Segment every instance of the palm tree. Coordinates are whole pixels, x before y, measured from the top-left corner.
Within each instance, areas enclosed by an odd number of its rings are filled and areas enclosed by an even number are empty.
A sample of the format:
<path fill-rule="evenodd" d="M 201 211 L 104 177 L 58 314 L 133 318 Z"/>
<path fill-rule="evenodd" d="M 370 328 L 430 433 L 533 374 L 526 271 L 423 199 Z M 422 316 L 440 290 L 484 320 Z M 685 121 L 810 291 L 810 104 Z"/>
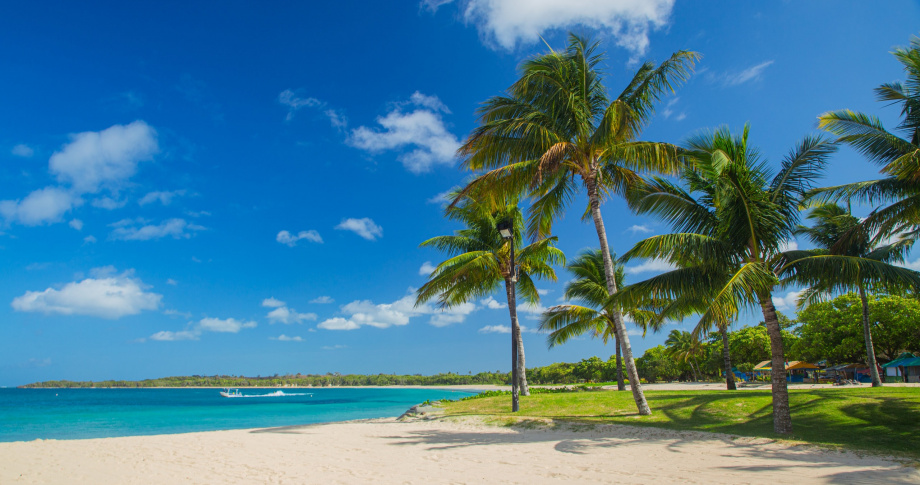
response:
<path fill-rule="evenodd" d="M 920 273 L 890 264 L 894 262 L 903 262 L 907 252 L 913 243 L 913 239 L 901 239 L 890 244 L 880 245 L 875 237 L 857 229 L 862 222 L 845 208 L 835 204 L 825 204 L 814 207 L 806 218 L 816 221 L 812 227 L 799 226 L 796 233 L 810 239 L 818 248 L 807 252 L 787 266 L 785 283 L 795 283 L 809 286 L 801 301 L 806 304 L 837 292 L 858 291 L 862 305 L 863 326 L 867 355 L 867 363 L 870 369 L 873 387 L 881 386 L 872 339 L 866 288 L 901 290 L 920 287 Z"/>
<path fill-rule="evenodd" d="M 668 353 L 672 358 L 688 363 L 693 373 L 695 382 L 699 382 L 698 364 L 694 366 L 702 350 L 700 341 L 690 332 L 674 329 L 669 334 L 665 342 Z"/>
<path fill-rule="evenodd" d="M 895 131 L 903 134 L 904 138 L 886 130 L 877 117 L 847 110 L 828 112 L 819 116 L 819 127 L 840 136 L 839 141 L 851 146 L 875 163 L 881 165 L 885 177 L 880 179 L 824 188 L 815 191 L 822 201 L 852 199 L 874 204 L 885 201 L 894 201 L 889 206 L 874 211 L 857 229 L 864 233 L 871 232 L 882 238 L 903 231 L 910 231 L 912 238 L 916 239 L 920 225 L 920 38 L 913 37 L 909 48 L 898 48 L 892 53 L 903 66 L 908 79 L 903 85 L 899 82 L 885 83 L 874 90 L 879 101 L 894 105 L 900 105 L 903 119 Z M 852 237 L 861 237 L 853 233 Z"/>
<path fill-rule="evenodd" d="M 792 431 L 781 330 L 772 298 L 774 287 L 780 283 L 778 272 L 795 255 L 783 251 L 784 244 L 792 238 L 799 222 L 799 204 L 823 169 L 835 146 L 819 138 L 807 137 L 786 157 L 779 172 L 773 175 L 754 148 L 748 145 L 749 126 L 745 126 L 742 135 L 733 137 L 727 128 L 694 136 L 686 143 L 688 164 L 680 176 L 687 188 L 657 177 L 629 201 L 639 213 L 654 213 L 670 223 L 675 233 L 650 237 L 638 243 L 622 258 L 658 258 L 674 264 L 677 269 L 629 286 L 617 296 L 625 306 L 651 298 L 672 301 L 666 314 L 702 314 L 694 333 L 701 334 L 713 326 L 734 321 L 743 310 L 759 306 L 764 317 L 771 344 L 774 431 L 785 435 Z"/>
<path fill-rule="evenodd" d="M 474 130 L 459 150 L 465 168 L 476 171 L 487 170 L 464 189 L 464 194 L 473 194 L 481 201 L 500 193 L 528 193 L 534 200 L 529 210 L 528 234 L 535 239 L 550 234 L 553 221 L 561 215 L 580 187 L 587 192 L 588 206 L 585 216 L 593 219 L 603 257 L 608 294 L 616 293 L 614 266 L 600 209 L 601 202 L 612 194 L 623 194 L 640 180 L 639 171 L 675 172 L 680 164 L 679 149 L 671 144 L 638 140 L 641 130 L 650 121 L 659 98 L 687 79 L 699 54 L 682 50 L 658 66 L 648 61 L 641 66 L 622 92 L 613 101 L 609 98 L 598 66 L 604 58 L 597 45 L 571 33 L 566 52 L 551 52 L 525 61 L 521 68 L 521 76 L 504 95 L 490 98 L 480 110 L 481 125 Z M 629 340 L 619 311 L 615 309 L 613 317 L 626 363 L 627 372 L 639 414 L 646 415 L 651 413 L 640 386 Z"/>
<path fill-rule="evenodd" d="M 496 209 L 467 200 L 464 204 L 455 206 L 448 211 L 449 216 L 463 223 L 465 227 L 452 235 L 438 236 L 425 241 L 419 246 L 435 248 L 452 256 L 434 269 L 428 280 L 417 292 L 416 306 L 436 298 L 440 307 L 447 308 L 490 295 L 504 282 L 512 328 L 512 367 L 519 379 L 512 379 L 512 410 L 518 411 L 518 390 L 528 395 L 525 371 L 524 350 L 517 315 L 517 293 L 526 301 L 533 304 L 539 303 L 539 294 L 531 277 L 556 281 L 556 275 L 551 265 L 565 263 L 564 253 L 554 247 L 555 237 L 542 239 L 522 248 L 512 248 L 510 243 L 503 239 L 495 225 L 504 221 L 511 222 L 515 237 L 511 239 L 517 247 L 522 240 L 523 217 L 516 203 L 505 204 Z M 512 250 L 515 254 L 516 269 L 511 266 Z"/>
<path fill-rule="evenodd" d="M 622 368 L 620 341 L 616 332 L 614 316 L 615 312 L 609 305 L 603 257 L 599 249 L 585 250 L 566 268 L 575 275 L 575 279 L 567 283 L 564 296 L 566 300 L 576 300 L 584 305 L 568 304 L 552 306 L 543 315 L 539 330 L 552 332 L 546 337 L 550 348 L 563 343 L 574 337 L 590 332 L 596 337 L 601 337 L 606 345 L 612 336 L 615 342 L 616 350 L 617 384 L 618 390 L 625 390 Z M 636 309 L 628 312 L 628 316 L 645 330 L 651 326 L 656 332 L 661 325 L 652 311 Z M 616 287 L 623 287 L 625 272 L 623 265 L 617 264 L 615 268 Z"/>

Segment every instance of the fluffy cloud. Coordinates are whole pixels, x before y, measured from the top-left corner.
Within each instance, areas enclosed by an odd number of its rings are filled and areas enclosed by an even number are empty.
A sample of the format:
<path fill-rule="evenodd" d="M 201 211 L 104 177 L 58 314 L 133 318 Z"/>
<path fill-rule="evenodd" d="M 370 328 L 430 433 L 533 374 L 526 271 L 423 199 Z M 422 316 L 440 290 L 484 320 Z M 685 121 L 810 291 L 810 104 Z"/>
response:
<path fill-rule="evenodd" d="M 69 222 L 70 227 L 79 231 L 83 228 L 84 224 L 82 220 L 78 219 L 74 219 Z"/>
<path fill-rule="evenodd" d="M 648 33 L 652 30 L 666 26 L 675 0 L 464 0 L 462 6 L 464 20 L 475 25 L 486 42 L 508 50 L 514 49 L 519 43 L 526 44 L 537 42 L 544 32 L 554 30 L 568 30 L 579 25 L 606 31 L 615 39 L 616 44 L 630 51 L 635 55 L 643 55 L 649 47 Z M 450 1 L 443 0 L 423 0 L 422 4 L 433 10 Z"/>
<path fill-rule="evenodd" d="M 627 231 L 634 233 L 632 234 L 641 233 L 651 233 L 652 231 L 648 226 L 642 225 L 634 225 L 627 229 Z"/>
<path fill-rule="evenodd" d="M 647 260 L 640 264 L 635 266 L 628 266 L 624 269 L 627 274 L 639 274 L 647 272 L 662 273 L 676 269 L 676 267 L 666 261 L 657 259 L 650 259 L 652 260 Z"/>
<path fill-rule="evenodd" d="M 264 299 L 261 304 L 264 307 L 275 308 L 282 307 L 286 305 L 286 303 L 277 299 L 270 297 L 271 298 Z"/>
<path fill-rule="evenodd" d="M 778 310 L 795 311 L 797 307 L 798 301 L 801 295 L 806 290 L 799 290 L 797 291 L 790 291 L 784 296 L 773 296 L 773 303 Z"/>
<path fill-rule="evenodd" d="M 70 185 L 79 193 L 97 192 L 102 187 L 117 188 L 122 182 L 135 174 L 139 162 L 151 160 L 159 150 L 156 131 L 143 121 L 139 120 L 127 125 L 115 125 L 99 132 L 83 132 L 71 136 L 72 141 L 53 154 L 49 161 L 49 168 L 59 181 Z"/>
<path fill-rule="evenodd" d="M 308 303 L 317 304 L 329 304 L 334 302 L 334 299 L 328 296 L 321 296 L 309 301 L 311 302 Z"/>
<path fill-rule="evenodd" d="M 305 231 L 301 231 L 296 235 L 291 234 L 289 231 L 283 230 L 276 235 L 276 241 L 282 244 L 288 245 L 290 247 L 296 246 L 297 242 L 301 240 L 305 240 L 317 243 L 324 243 L 318 232 L 314 230 Z"/>
<path fill-rule="evenodd" d="M 453 190 L 449 190 L 439 193 L 432 197 L 426 200 L 426 202 L 432 204 L 447 205 L 451 201 L 450 196 Z"/>
<path fill-rule="evenodd" d="M 336 230 L 345 230 L 353 232 L 365 239 L 372 241 L 383 236 L 383 230 L 381 226 L 376 225 L 372 219 L 368 218 L 357 219 L 353 218 L 343 219 L 340 224 L 335 227 Z"/>
<path fill-rule="evenodd" d="M 411 151 L 402 153 L 397 159 L 411 172 L 417 174 L 430 171 L 433 165 L 452 165 L 455 159 L 455 154 L 460 145 L 458 138 L 447 130 L 440 113 L 449 113 L 446 107 L 436 96 L 427 96 L 417 92 L 411 96 L 409 103 L 396 104 L 389 113 L 376 119 L 380 128 L 359 127 L 351 132 L 347 143 L 357 148 L 376 153 L 388 150 L 401 150 L 405 148 L 415 148 Z M 409 111 L 403 110 L 406 105 L 411 105 L 416 108 Z"/>
<path fill-rule="evenodd" d="M 483 327 L 478 330 L 479 333 L 492 333 L 511 334 L 511 327 L 507 325 L 492 325 Z M 537 333 L 537 330 L 523 326 L 520 326 L 521 332 L 524 333 Z"/>
<path fill-rule="evenodd" d="M 495 310 L 496 309 L 502 309 L 507 308 L 507 303 L 503 303 L 496 300 L 491 296 L 481 300 L 481 303 L 487 308 Z"/>
<path fill-rule="evenodd" d="M 173 199 L 186 194 L 186 190 L 176 190 L 174 191 L 156 191 L 148 193 L 138 201 L 138 204 L 143 206 L 151 203 L 158 202 L 165 206 L 170 205 Z"/>
<path fill-rule="evenodd" d="M 133 272 L 127 271 L 119 275 L 105 274 L 109 271 L 99 271 L 95 276 L 81 281 L 68 283 L 59 289 L 49 288 L 43 291 L 28 291 L 24 295 L 14 298 L 12 302 L 13 309 L 17 311 L 67 315 L 84 315 L 112 319 L 120 318 L 124 316 L 137 314 L 145 310 L 155 310 L 160 306 L 162 295 L 146 291 L 150 288 L 140 280 L 133 277 Z"/>
<path fill-rule="evenodd" d="M 283 334 L 282 334 L 277 337 L 270 337 L 270 339 L 280 341 L 285 341 L 302 342 L 303 338 L 299 336 L 287 336 Z"/>
<path fill-rule="evenodd" d="M 419 269 L 419 275 L 424 276 L 428 276 L 433 273 L 436 268 L 430 261 L 425 261 Z"/>
<path fill-rule="evenodd" d="M 24 144 L 17 144 L 12 148 L 11 153 L 12 155 L 25 158 L 31 158 L 34 154 L 34 150 L 30 147 Z"/>
<path fill-rule="evenodd" d="M 200 332 L 190 331 L 179 331 L 175 332 L 171 331 L 160 331 L 150 336 L 149 339 L 157 341 L 168 341 L 191 340 L 199 340 Z"/>
<path fill-rule="evenodd" d="M 257 326 L 257 323 L 253 321 L 240 321 L 233 318 L 222 319 L 216 318 L 202 318 L 198 324 L 198 330 L 225 333 L 237 333 L 244 328 L 253 328 Z"/>
<path fill-rule="evenodd" d="M 0 214 L 9 222 L 18 222 L 24 225 L 33 226 L 47 223 L 60 222 L 64 214 L 83 204 L 83 200 L 71 192 L 58 187 L 47 187 L 32 192 L 22 200 L 8 200 L 0 201 Z"/>
<path fill-rule="evenodd" d="M 147 221 L 140 219 L 135 220 L 127 219 L 111 224 L 114 228 L 109 237 L 114 240 L 144 240 L 159 239 L 165 237 L 171 237 L 175 239 L 191 238 L 194 232 L 206 229 L 205 227 L 198 225 L 189 223 L 183 219 L 177 218 L 167 220 L 155 225 L 151 224 L 146 224 Z"/>
<path fill-rule="evenodd" d="M 318 316 L 314 313 L 299 313 L 295 310 L 284 306 L 273 309 L 265 316 L 269 319 L 270 323 L 281 323 L 286 324 L 301 323 L 308 320 L 316 320 Z"/>
<path fill-rule="evenodd" d="M 468 314 L 476 310 L 476 306 L 470 302 L 445 310 L 441 310 L 429 304 L 415 306 L 415 294 L 411 292 L 404 297 L 392 303 L 382 304 L 375 304 L 368 300 L 358 300 L 342 306 L 341 310 L 348 318 L 337 317 L 328 319 L 319 324 L 318 328 L 330 330 L 353 330 L 365 326 L 384 328 L 407 325 L 412 317 L 423 316 L 430 316 L 428 324 L 440 327 L 462 322 Z"/>

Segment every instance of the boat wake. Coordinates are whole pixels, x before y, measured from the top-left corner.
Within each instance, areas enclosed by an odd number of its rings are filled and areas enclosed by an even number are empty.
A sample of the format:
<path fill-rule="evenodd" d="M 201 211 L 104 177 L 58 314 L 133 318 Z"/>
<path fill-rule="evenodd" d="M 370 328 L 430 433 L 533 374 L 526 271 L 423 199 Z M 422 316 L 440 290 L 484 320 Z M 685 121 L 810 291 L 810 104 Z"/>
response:
<path fill-rule="evenodd" d="M 237 397 L 246 398 L 251 398 L 274 397 L 300 396 L 312 395 L 312 393 L 286 393 L 282 391 L 276 391 L 269 393 L 265 394 L 251 395 L 241 395 Z"/>

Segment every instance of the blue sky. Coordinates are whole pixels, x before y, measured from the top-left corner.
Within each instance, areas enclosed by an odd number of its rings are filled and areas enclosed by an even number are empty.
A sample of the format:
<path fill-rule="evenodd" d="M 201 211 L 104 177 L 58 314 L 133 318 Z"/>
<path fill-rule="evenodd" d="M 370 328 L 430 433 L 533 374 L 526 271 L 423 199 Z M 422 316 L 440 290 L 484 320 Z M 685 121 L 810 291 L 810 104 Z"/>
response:
<path fill-rule="evenodd" d="M 474 372 L 509 368 L 508 334 L 494 331 L 509 324 L 502 294 L 442 314 L 429 307 L 413 308 L 411 292 L 425 282 L 425 270 L 441 256 L 417 246 L 423 240 L 458 228 L 442 218 L 439 195 L 466 179 L 452 153 L 476 123 L 475 108 L 515 80 L 519 61 L 546 50 L 539 37 L 562 49 L 569 28 L 598 37 L 607 52 L 607 86 L 615 92 L 629 79 L 638 59 L 662 60 L 678 49 L 698 50 L 704 56 L 690 82 L 662 104 L 643 138 L 678 143 L 698 129 L 751 124 L 751 139 L 776 163 L 799 138 L 815 131 L 817 114 L 846 107 L 879 115 L 888 127 L 896 124 L 897 111 L 874 102 L 872 87 L 904 77 L 889 51 L 919 33 L 920 7 L 914 2 L 773 2 L 769 3 L 638 1 L 431 0 L 424 2 L 279 2 L 264 12 L 245 2 L 72 3 L 7 5 L 0 19 L 0 106 L 0 170 L 3 186 L 0 202 L 0 386 L 50 379 L 133 379 L 182 374 L 367 373 Z M 668 229 L 656 220 L 631 215 L 621 201 L 611 200 L 602 208 L 614 250 L 622 252 L 640 239 Z M 587 338 L 548 351 L 541 334 L 524 333 L 528 366 L 610 355 L 614 350 Z M 560 247 L 570 256 L 597 244 L 593 226 L 579 220 L 584 201 L 578 200 L 556 227 Z M 827 184 L 872 179 L 877 169 L 844 149 L 834 158 Z M 560 268 L 558 283 L 541 283 L 544 307 L 557 303 L 568 275 Z M 664 335 L 632 336 L 635 353 L 663 342 Z M 661 265 L 632 263 L 629 278 L 650 277 Z M 539 308 L 523 312 L 522 324 L 532 330 Z M 788 290 L 777 291 L 778 306 L 790 312 Z"/>

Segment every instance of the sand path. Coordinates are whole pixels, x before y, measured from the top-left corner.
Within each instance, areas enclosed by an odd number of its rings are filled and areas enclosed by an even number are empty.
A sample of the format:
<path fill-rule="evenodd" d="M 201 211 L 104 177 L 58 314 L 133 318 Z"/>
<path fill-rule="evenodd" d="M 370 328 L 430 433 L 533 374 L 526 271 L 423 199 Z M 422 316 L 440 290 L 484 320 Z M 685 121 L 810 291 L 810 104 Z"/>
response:
<path fill-rule="evenodd" d="M 0 484 L 96 484 L 261 483 L 284 484 L 323 483 L 685 483 L 717 484 L 846 483 L 920 483 L 920 471 L 882 458 L 784 445 L 761 439 L 735 439 L 722 435 L 605 425 L 588 430 L 526 429 L 487 426 L 473 419 L 397 422 L 393 419 L 377 420 L 265 429 L 224 431 L 168 435 L 64 441 L 44 440 L 0 444 Z"/>

